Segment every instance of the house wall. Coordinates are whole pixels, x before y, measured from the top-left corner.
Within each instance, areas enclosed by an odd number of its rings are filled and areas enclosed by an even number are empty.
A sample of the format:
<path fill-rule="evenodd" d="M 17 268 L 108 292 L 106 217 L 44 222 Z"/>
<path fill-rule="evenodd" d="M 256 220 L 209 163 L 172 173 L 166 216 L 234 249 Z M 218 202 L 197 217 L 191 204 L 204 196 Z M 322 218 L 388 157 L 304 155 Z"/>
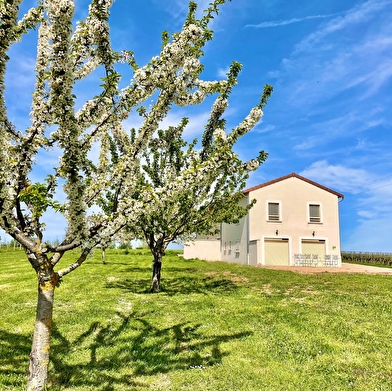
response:
<path fill-rule="evenodd" d="M 249 192 L 249 199 L 256 199 L 257 203 L 249 212 L 249 240 L 258 240 L 258 263 L 264 264 L 263 253 L 264 239 L 269 238 L 289 238 L 290 256 L 290 264 L 293 264 L 293 254 L 302 253 L 301 239 L 325 240 L 326 246 L 326 254 L 340 255 L 340 245 L 338 199 L 336 195 L 295 177 L 292 177 Z M 268 221 L 268 202 L 279 202 L 281 217 L 280 221 Z M 321 204 L 321 223 L 309 222 L 309 203 Z"/>
<path fill-rule="evenodd" d="M 184 245 L 184 252 L 183 257 L 186 259 L 199 258 L 197 259 L 212 261 L 220 261 L 222 257 L 221 254 L 221 243 L 219 234 L 210 236 L 202 235 L 198 235 L 195 241 Z"/>
<path fill-rule="evenodd" d="M 238 263 L 243 264 L 248 264 L 248 215 L 240 220 L 238 224 L 221 224 L 221 236 L 222 260 L 228 262 Z M 240 204 L 242 206 L 246 206 L 248 197 L 244 197 Z"/>
<path fill-rule="evenodd" d="M 247 264 L 248 260 L 248 250 L 246 232 L 246 218 L 242 218 L 239 224 L 222 224 L 222 260 L 228 262 L 244 264 Z"/>
<path fill-rule="evenodd" d="M 198 235 L 193 243 L 184 244 L 184 258 L 186 259 L 197 258 L 210 261 L 219 260 L 236 263 L 247 264 L 248 262 L 248 241 L 247 237 L 248 223 L 248 216 L 246 216 L 240 220 L 238 224 L 220 224 L 220 233 L 214 236 Z M 240 203 L 241 206 L 245 207 L 248 203 L 248 197 L 244 196 Z"/>
<path fill-rule="evenodd" d="M 266 258 L 269 264 L 281 264 L 294 265 L 294 254 L 304 254 L 312 250 L 312 254 L 319 253 L 312 243 L 321 244 L 326 255 L 336 255 L 340 258 L 337 266 L 341 266 L 339 219 L 339 199 L 337 194 L 310 183 L 297 177 L 293 176 L 249 190 L 241 201 L 245 206 L 253 199 L 258 200 L 247 216 L 240 220 L 239 224 L 220 224 L 220 234 L 213 236 L 198 236 L 195 242 L 184 246 L 184 259 L 196 258 L 213 261 L 220 260 L 244 264 L 266 264 Z M 268 202 L 278 202 L 280 207 L 280 221 L 268 221 Z M 309 204 L 320 204 L 321 222 L 309 222 Z"/>

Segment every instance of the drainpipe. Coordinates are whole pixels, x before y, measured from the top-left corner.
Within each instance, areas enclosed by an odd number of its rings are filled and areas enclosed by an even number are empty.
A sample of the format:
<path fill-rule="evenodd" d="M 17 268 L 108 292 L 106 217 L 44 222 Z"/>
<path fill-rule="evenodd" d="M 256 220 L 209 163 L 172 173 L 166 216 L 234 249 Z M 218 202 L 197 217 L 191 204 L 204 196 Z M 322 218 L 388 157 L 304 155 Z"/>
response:
<path fill-rule="evenodd" d="M 223 249 L 222 245 L 223 241 L 222 243 L 222 223 L 220 223 L 220 257 L 221 257 L 220 261 L 224 260 L 223 259 L 222 252 L 222 247 Z"/>
<path fill-rule="evenodd" d="M 339 239 L 340 257 L 340 268 L 342 265 L 342 256 L 341 237 L 341 221 L 340 223 L 341 218 L 339 205 L 344 199 L 344 197 L 338 197 L 338 223 L 339 235 Z"/>
<path fill-rule="evenodd" d="M 247 258 L 247 264 L 249 267 L 250 263 L 249 244 L 249 234 L 250 230 L 249 225 L 249 215 L 250 211 L 247 212 L 249 213 L 245 216 L 246 234 L 246 240 Z M 248 195 L 247 203 L 249 206 L 249 197 Z"/>

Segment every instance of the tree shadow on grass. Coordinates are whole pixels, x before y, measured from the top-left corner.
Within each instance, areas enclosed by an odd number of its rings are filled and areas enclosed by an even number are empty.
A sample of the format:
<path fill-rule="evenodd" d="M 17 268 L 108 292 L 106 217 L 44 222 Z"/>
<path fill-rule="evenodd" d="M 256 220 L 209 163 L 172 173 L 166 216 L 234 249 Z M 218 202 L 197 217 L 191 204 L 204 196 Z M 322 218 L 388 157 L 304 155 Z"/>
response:
<path fill-rule="evenodd" d="M 93 323 L 87 330 L 71 342 L 62 335 L 58 328 L 54 328 L 52 345 L 53 351 L 51 359 L 53 367 L 51 379 L 53 385 L 51 390 L 59 390 L 65 386 L 70 387 L 91 388 L 101 391 L 111 391 L 116 389 L 141 390 L 147 389 L 149 385 L 139 380 L 141 376 L 155 376 L 173 371 L 199 369 L 221 363 L 223 357 L 229 353 L 223 351 L 220 344 L 249 336 L 252 332 L 244 332 L 228 334 L 206 335 L 202 333 L 200 324 L 181 323 L 165 328 L 161 328 L 140 317 L 126 316 L 117 312 L 116 321 L 110 320 L 106 326 L 98 322 Z M 66 358 L 70 355 L 77 358 L 83 352 L 85 359 L 80 362 L 68 364 Z"/>
<path fill-rule="evenodd" d="M 242 285 L 235 282 L 229 278 L 221 277 L 206 277 L 200 278 L 192 277 L 178 276 L 174 278 L 170 277 L 162 279 L 160 292 L 170 296 L 182 294 L 182 295 L 195 294 L 225 294 L 229 295 L 241 287 Z M 137 279 L 125 278 L 125 279 L 107 282 L 105 286 L 107 288 L 119 288 L 135 294 L 144 294 L 150 292 L 151 279 Z"/>
<path fill-rule="evenodd" d="M 31 348 L 32 338 L 28 335 L 17 333 L 13 333 L 0 329 L 0 379 L 1 377 L 0 390 L 4 387 L 9 387 L 20 388 L 25 382 L 26 378 L 29 356 Z"/>
<path fill-rule="evenodd" d="M 252 332 L 226 333 L 211 335 L 204 333 L 200 324 L 180 323 L 165 328 L 144 319 L 142 314 L 128 315 L 118 312 L 115 316 L 103 323 L 95 321 L 83 332 L 70 338 L 63 335 L 61 327 L 53 326 L 51 349 L 51 360 L 48 381 L 48 391 L 59 391 L 65 388 L 79 387 L 79 389 L 93 389 L 98 391 L 129 390 L 144 390 L 149 386 L 139 379 L 143 376 L 149 377 L 167 373 L 171 371 L 199 369 L 219 363 L 227 353 L 220 347 L 224 343 L 249 336 Z M 32 340 L 32 335 L 8 332 L 0 329 L 0 389 L 19 389 L 26 384 L 28 363 Z M 207 291 L 218 286 L 227 289 L 226 282 L 222 286 L 220 280 L 200 282 L 192 291 Z M 177 289 L 173 282 L 172 291 Z M 184 280 L 184 284 L 189 286 L 189 282 Z"/>

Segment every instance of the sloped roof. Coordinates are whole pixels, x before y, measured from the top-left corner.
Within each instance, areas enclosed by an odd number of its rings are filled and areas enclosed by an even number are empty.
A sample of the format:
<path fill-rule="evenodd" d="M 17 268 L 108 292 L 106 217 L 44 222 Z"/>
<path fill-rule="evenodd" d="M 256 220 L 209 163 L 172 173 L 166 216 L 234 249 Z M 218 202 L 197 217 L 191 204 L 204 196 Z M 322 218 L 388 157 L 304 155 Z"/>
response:
<path fill-rule="evenodd" d="M 250 193 L 252 191 L 265 187 L 284 180 L 291 178 L 296 178 L 306 182 L 319 188 L 335 195 L 339 198 L 344 199 L 344 195 L 320 184 L 309 179 L 299 175 L 293 172 L 293 173 L 283 176 L 267 182 L 258 185 L 244 190 L 243 193 L 246 194 Z"/>

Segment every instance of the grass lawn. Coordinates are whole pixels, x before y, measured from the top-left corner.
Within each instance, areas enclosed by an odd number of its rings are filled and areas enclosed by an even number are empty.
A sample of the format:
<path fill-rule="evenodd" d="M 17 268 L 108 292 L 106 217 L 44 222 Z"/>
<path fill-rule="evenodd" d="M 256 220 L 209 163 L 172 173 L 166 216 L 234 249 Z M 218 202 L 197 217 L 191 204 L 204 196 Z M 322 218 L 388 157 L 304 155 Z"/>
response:
<path fill-rule="evenodd" d="M 392 362 L 390 358 L 392 347 L 392 275 L 328 274 L 303 275 L 287 271 L 268 270 L 218 262 L 188 261 L 172 254 L 164 257 L 162 273 L 162 291 L 158 294 L 148 294 L 151 272 L 151 255 L 137 255 L 136 251 L 112 250 L 106 254 L 107 265 L 101 264 L 99 251 L 77 270 L 66 277 L 55 293 L 54 326 L 48 391 L 183 390 L 205 391 L 262 390 L 302 391 L 337 390 L 392 391 Z M 0 251 L 0 391 L 24 390 L 35 315 L 36 295 L 35 275 L 22 251 Z"/>

